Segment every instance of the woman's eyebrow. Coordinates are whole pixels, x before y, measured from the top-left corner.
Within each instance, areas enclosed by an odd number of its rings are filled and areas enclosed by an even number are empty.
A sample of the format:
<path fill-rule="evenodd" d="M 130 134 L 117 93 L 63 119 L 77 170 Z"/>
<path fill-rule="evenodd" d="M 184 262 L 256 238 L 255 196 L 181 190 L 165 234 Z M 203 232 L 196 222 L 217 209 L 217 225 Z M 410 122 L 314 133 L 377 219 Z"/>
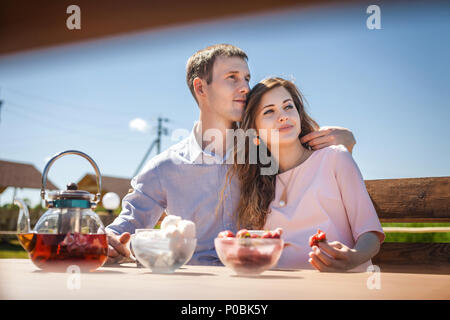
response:
<path fill-rule="evenodd" d="M 264 105 L 263 109 L 269 107 L 273 107 L 274 105 L 275 104 L 270 104 L 265 106 Z M 291 101 L 293 100 L 289 98 L 285 100 L 284 99 L 283 104 L 289 101 Z"/>

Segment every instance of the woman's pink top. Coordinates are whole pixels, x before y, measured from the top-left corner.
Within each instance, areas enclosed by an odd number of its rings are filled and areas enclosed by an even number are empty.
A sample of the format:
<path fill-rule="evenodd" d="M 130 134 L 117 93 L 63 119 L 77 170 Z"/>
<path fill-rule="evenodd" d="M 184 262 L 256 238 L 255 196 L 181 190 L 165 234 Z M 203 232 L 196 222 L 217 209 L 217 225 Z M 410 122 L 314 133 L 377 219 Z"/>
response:
<path fill-rule="evenodd" d="M 360 170 L 350 154 L 343 145 L 324 148 L 313 152 L 308 159 L 298 166 L 282 173 L 277 176 L 275 200 L 270 204 L 271 212 L 268 216 L 265 228 L 272 230 L 278 227 L 282 227 L 284 232 L 281 238 L 292 244 L 284 249 L 277 266 L 281 268 L 312 268 L 309 259 L 308 253 L 312 251 L 309 245 L 309 237 L 313 235 L 320 229 L 326 233 L 328 241 L 338 241 L 353 249 L 359 236 L 370 231 L 377 231 L 381 244 L 384 240 L 385 236 L 374 207 L 365 186 Z M 279 182 L 280 177 L 286 185 L 293 169 L 292 177 L 287 192 L 287 205 L 281 208 L 279 204 L 284 185 Z M 367 266 L 371 264 L 370 260 L 351 271 L 366 271 Z"/>

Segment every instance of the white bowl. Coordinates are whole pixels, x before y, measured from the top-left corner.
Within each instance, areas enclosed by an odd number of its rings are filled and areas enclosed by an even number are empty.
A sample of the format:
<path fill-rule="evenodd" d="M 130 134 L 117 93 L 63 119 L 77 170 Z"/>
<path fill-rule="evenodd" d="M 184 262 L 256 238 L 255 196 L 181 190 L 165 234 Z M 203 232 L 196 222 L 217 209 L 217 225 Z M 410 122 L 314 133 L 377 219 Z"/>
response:
<path fill-rule="evenodd" d="M 197 239 L 195 238 L 186 238 L 178 236 L 171 238 L 166 238 L 163 230 L 159 229 L 137 229 L 135 234 L 132 235 L 131 240 L 131 248 L 135 257 L 141 264 L 150 269 L 155 273 L 172 273 L 190 260 L 195 250 Z"/>

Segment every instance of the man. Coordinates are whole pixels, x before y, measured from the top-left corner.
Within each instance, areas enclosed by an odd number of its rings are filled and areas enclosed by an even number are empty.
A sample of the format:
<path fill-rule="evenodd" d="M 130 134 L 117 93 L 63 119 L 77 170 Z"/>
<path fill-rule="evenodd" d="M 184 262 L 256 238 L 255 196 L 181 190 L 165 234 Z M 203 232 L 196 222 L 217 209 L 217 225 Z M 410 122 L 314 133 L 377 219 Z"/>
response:
<path fill-rule="evenodd" d="M 118 262 L 130 255 L 127 243 L 137 228 L 152 228 L 165 210 L 169 214 L 173 214 L 192 221 L 196 224 L 197 238 L 196 250 L 189 263 L 194 264 L 220 265 L 214 246 L 214 239 L 220 231 L 227 229 L 236 231 L 234 212 L 239 199 L 239 187 L 236 180 L 227 188 L 223 207 L 215 214 L 219 191 L 223 186 L 228 167 L 224 162 L 230 155 L 231 148 L 227 146 L 226 136 L 227 130 L 233 129 L 241 119 L 249 88 L 250 74 L 247 63 L 247 55 L 240 49 L 231 45 L 218 44 L 201 50 L 190 57 L 187 63 L 187 83 L 200 109 L 199 121 L 194 125 L 190 136 L 150 160 L 143 169 L 131 182 L 133 191 L 123 198 L 121 213 L 107 228 L 109 247 L 108 262 Z M 302 143 L 308 143 L 314 150 L 335 144 L 344 144 L 350 152 L 355 143 L 352 133 L 344 128 L 331 127 L 327 129 L 322 129 L 302 138 Z M 212 129 L 215 133 L 213 138 L 207 135 Z"/>

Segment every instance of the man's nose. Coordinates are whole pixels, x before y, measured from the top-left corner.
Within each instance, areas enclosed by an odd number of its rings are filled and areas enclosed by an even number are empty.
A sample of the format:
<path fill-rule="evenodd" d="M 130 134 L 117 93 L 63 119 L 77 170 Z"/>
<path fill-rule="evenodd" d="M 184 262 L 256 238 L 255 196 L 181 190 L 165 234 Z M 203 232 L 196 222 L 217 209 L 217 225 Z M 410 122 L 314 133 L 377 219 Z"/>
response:
<path fill-rule="evenodd" d="M 245 81 L 245 82 L 241 88 L 240 91 L 240 93 L 247 94 L 248 94 L 250 90 L 249 83 Z"/>

